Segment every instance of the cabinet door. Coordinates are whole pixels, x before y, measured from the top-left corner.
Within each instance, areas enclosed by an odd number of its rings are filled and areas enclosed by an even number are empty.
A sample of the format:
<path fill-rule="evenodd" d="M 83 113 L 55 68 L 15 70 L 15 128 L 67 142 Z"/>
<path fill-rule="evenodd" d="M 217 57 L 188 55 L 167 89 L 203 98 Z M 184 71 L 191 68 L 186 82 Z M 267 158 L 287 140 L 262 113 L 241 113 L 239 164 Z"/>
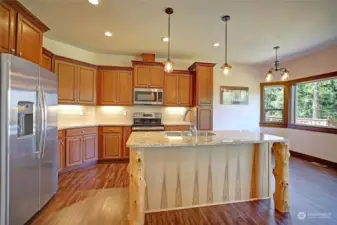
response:
<path fill-rule="evenodd" d="M 55 72 L 58 76 L 58 102 L 61 103 L 76 103 L 77 84 L 77 66 L 74 64 L 57 60 L 55 60 Z"/>
<path fill-rule="evenodd" d="M 79 165 L 82 163 L 82 155 L 81 144 L 82 136 L 75 136 L 73 137 L 67 137 L 66 140 L 66 167 L 70 167 L 74 166 Z"/>
<path fill-rule="evenodd" d="M 92 134 L 88 135 L 84 135 L 83 138 L 83 145 L 82 149 L 83 153 L 83 162 L 87 162 L 96 161 L 98 157 L 97 158 L 98 153 L 97 144 L 97 134 Z"/>
<path fill-rule="evenodd" d="M 11 52 L 9 53 L 15 54 L 16 50 L 15 43 L 15 33 L 16 13 L 9 7 L 4 3 L 1 3 L 0 6 L 0 53 L 2 52 L 6 53 Z"/>
<path fill-rule="evenodd" d="M 151 87 L 156 88 L 163 88 L 164 84 L 164 68 L 162 67 L 151 67 L 150 70 L 150 79 L 149 83 Z"/>
<path fill-rule="evenodd" d="M 137 87 L 148 87 L 149 85 L 151 73 L 150 75 L 150 67 L 144 66 L 137 66 L 135 67 L 135 71 L 134 86 Z"/>
<path fill-rule="evenodd" d="M 132 76 L 132 72 L 122 71 L 117 73 L 119 74 L 118 78 L 118 88 L 117 86 L 118 94 L 118 105 L 132 105 L 133 103 L 133 95 Z"/>
<path fill-rule="evenodd" d="M 49 55 L 42 54 L 40 65 L 42 67 L 50 71 L 52 71 L 52 57 L 48 56 Z"/>
<path fill-rule="evenodd" d="M 79 66 L 78 69 L 78 103 L 87 104 L 95 104 L 96 102 L 96 69 L 87 67 Z"/>
<path fill-rule="evenodd" d="M 212 130 L 213 128 L 213 111 L 211 106 L 207 106 L 209 107 L 198 107 L 197 120 L 198 118 L 198 130 Z"/>
<path fill-rule="evenodd" d="M 42 52 L 42 41 L 43 35 L 42 31 L 37 28 L 25 18 L 19 14 L 18 13 L 17 34 L 17 55 L 29 61 L 30 61 L 39 65 L 40 63 Z"/>
<path fill-rule="evenodd" d="M 178 105 L 178 85 L 177 87 L 178 80 L 178 76 L 174 74 L 166 74 L 165 77 L 165 85 L 164 92 L 165 90 L 164 99 L 164 104 L 167 106 L 173 106 Z"/>
<path fill-rule="evenodd" d="M 179 105 L 182 106 L 188 106 L 192 105 L 192 76 L 190 75 L 178 75 L 178 97 Z"/>
<path fill-rule="evenodd" d="M 131 127 L 124 127 L 123 130 L 123 150 L 122 157 L 125 158 L 129 158 L 129 153 L 130 155 L 129 151 L 130 151 L 128 147 L 126 147 L 126 144 L 132 132 Z"/>
<path fill-rule="evenodd" d="M 65 154 L 64 141 L 66 140 L 62 139 L 59 139 L 58 142 L 58 172 L 59 172 L 63 169 L 65 165 L 64 166 L 65 162 Z"/>
<path fill-rule="evenodd" d="M 114 159 L 121 158 L 122 148 L 122 133 L 104 133 L 103 136 L 103 159 Z"/>
<path fill-rule="evenodd" d="M 213 93 L 213 68 L 209 67 L 202 67 L 197 69 L 197 100 L 198 100 L 197 104 L 200 105 L 212 105 Z"/>
<path fill-rule="evenodd" d="M 104 105 L 116 105 L 117 101 L 117 92 L 116 88 L 118 87 L 118 72 L 116 71 L 101 71 L 101 96 L 101 104 Z"/>

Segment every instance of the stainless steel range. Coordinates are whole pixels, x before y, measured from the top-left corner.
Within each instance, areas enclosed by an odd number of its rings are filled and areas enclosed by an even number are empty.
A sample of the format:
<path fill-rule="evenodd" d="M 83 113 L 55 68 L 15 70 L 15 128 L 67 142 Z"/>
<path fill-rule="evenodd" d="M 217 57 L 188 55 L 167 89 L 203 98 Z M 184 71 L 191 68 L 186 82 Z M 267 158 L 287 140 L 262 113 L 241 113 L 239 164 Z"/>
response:
<path fill-rule="evenodd" d="M 164 127 L 162 124 L 162 114 L 160 113 L 151 113 L 135 112 L 133 116 L 133 122 L 132 131 L 164 131 Z"/>

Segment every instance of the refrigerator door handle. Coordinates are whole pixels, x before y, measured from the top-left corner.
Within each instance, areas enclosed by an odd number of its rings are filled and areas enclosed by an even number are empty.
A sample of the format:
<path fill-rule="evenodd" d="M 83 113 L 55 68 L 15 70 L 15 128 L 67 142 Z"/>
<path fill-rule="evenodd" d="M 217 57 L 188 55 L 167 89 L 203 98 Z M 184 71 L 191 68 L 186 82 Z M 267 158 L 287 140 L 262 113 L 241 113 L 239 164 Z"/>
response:
<path fill-rule="evenodd" d="M 40 108 L 41 116 L 39 119 L 40 122 L 38 123 L 41 125 L 40 128 L 40 133 L 38 141 L 38 151 L 35 152 L 38 156 L 39 159 L 41 155 L 42 144 L 43 138 L 43 126 L 44 128 L 43 121 L 43 116 L 44 118 L 43 109 L 43 104 L 42 106 L 43 99 L 42 92 L 40 87 L 39 85 L 37 89 L 38 99 L 38 104 Z"/>
<path fill-rule="evenodd" d="M 46 140 L 47 134 L 47 129 L 48 125 L 47 120 L 48 116 L 47 107 L 46 97 L 44 89 L 41 86 L 41 90 L 43 99 L 43 130 L 44 134 L 42 147 L 41 151 L 42 151 L 41 157 L 43 158 L 44 157 L 45 149 Z"/>

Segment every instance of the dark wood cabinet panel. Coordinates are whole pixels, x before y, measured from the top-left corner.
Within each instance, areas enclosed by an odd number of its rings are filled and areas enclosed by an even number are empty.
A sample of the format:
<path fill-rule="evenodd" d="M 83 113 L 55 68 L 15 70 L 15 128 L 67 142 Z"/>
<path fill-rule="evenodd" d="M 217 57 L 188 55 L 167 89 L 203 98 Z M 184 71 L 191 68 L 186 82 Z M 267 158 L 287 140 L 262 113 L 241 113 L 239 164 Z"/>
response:
<path fill-rule="evenodd" d="M 81 140 L 81 136 L 74 136 L 72 137 L 67 137 L 66 140 L 66 167 L 70 167 L 82 164 L 82 159 Z"/>
<path fill-rule="evenodd" d="M 123 127 L 123 150 L 122 157 L 125 158 L 129 158 L 130 152 L 129 153 L 130 149 L 126 146 L 127 141 L 129 138 L 132 132 L 132 131 L 131 127 Z"/>
<path fill-rule="evenodd" d="M 173 106 L 178 105 L 178 76 L 175 74 L 166 74 L 165 77 L 165 85 L 164 92 L 165 90 L 164 99 L 164 104 L 167 106 Z"/>
<path fill-rule="evenodd" d="M 133 93 L 132 76 L 132 72 L 123 71 L 119 71 L 121 72 L 118 72 L 118 88 L 117 86 L 118 94 L 118 100 L 117 98 L 118 105 L 132 105 L 133 103 Z"/>
<path fill-rule="evenodd" d="M 16 14 L 14 10 L 4 3 L 0 3 L 0 52 L 15 54 L 16 53 L 15 38 L 16 18 Z"/>
<path fill-rule="evenodd" d="M 201 67 L 197 69 L 196 74 L 197 96 L 197 105 L 212 105 L 213 99 L 213 68 L 211 67 Z"/>
<path fill-rule="evenodd" d="M 63 138 L 58 140 L 58 172 L 62 171 L 63 168 L 64 170 L 65 164 L 65 139 Z"/>
<path fill-rule="evenodd" d="M 150 67 L 150 75 L 149 86 L 155 88 L 163 88 L 164 84 L 164 68 L 162 67 Z"/>
<path fill-rule="evenodd" d="M 77 66 L 74 64 L 62 61 L 56 60 L 55 61 L 55 72 L 58 76 L 58 101 L 60 104 L 75 103 L 77 102 L 77 95 L 76 97 L 77 89 Z"/>
<path fill-rule="evenodd" d="M 77 102 L 81 104 L 95 104 L 96 102 L 96 69 L 88 67 L 80 66 L 78 66 L 78 89 L 77 87 L 78 93 L 78 97 Z"/>
<path fill-rule="evenodd" d="M 96 161 L 98 157 L 98 141 L 97 134 L 92 134 L 88 135 L 84 135 L 83 138 L 83 149 L 82 147 L 83 155 L 83 162 L 87 162 Z"/>
<path fill-rule="evenodd" d="M 103 159 L 116 159 L 121 158 L 122 152 L 122 133 L 104 133 L 103 136 L 103 155 Z"/>
<path fill-rule="evenodd" d="M 134 76 L 134 86 L 137 87 L 148 87 L 149 85 L 151 73 L 150 75 L 150 67 L 146 66 L 135 66 L 134 71 L 135 71 Z"/>
<path fill-rule="evenodd" d="M 178 75 L 178 83 L 177 81 L 178 87 L 177 86 L 178 92 L 178 97 L 179 105 L 182 106 L 191 106 L 192 104 L 192 76 L 190 75 Z"/>
<path fill-rule="evenodd" d="M 30 21 L 19 14 L 18 13 L 17 30 L 17 55 L 27 60 L 37 64 L 40 65 L 40 62 L 42 54 L 42 44 L 43 32 L 33 25 Z"/>
<path fill-rule="evenodd" d="M 117 93 L 116 86 L 118 86 L 118 72 L 116 71 L 109 71 L 103 70 L 99 72 L 101 77 L 100 82 L 100 90 L 101 97 L 100 104 L 105 105 L 115 105 L 117 102 Z"/>
<path fill-rule="evenodd" d="M 192 105 L 192 76 L 187 74 L 165 74 L 165 85 L 164 92 L 165 90 L 164 101 L 164 105 L 169 106 L 185 106 L 187 107 Z"/>
<path fill-rule="evenodd" d="M 44 54 L 42 54 L 41 63 L 40 61 L 40 66 L 50 71 L 52 71 L 52 58 Z"/>

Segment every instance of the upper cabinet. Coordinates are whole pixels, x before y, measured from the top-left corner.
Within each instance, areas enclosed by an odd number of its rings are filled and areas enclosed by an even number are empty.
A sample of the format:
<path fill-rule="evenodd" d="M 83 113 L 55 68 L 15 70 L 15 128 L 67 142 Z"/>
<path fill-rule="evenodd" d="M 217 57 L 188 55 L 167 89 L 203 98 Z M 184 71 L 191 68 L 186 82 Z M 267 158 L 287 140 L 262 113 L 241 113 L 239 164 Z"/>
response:
<path fill-rule="evenodd" d="M 192 105 L 192 76 L 184 71 L 186 73 L 179 73 L 179 71 L 177 72 L 171 73 L 169 74 L 165 74 L 165 85 L 164 89 L 165 93 L 164 98 L 164 105 L 167 106 L 183 106 L 187 107 Z"/>
<path fill-rule="evenodd" d="M 94 67 L 80 65 L 75 62 L 68 62 L 69 60 L 56 59 L 54 71 L 58 76 L 59 83 L 58 88 L 58 100 L 59 104 L 73 104 L 96 105 L 96 85 L 97 69 Z"/>
<path fill-rule="evenodd" d="M 15 54 L 16 48 L 15 44 L 16 40 L 15 38 L 16 16 L 16 12 L 6 4 L 1 2 L 0 7 L 0 52 L 9 53 Z"/>
<path fill-rule="evenodd" d="M 36 64 L 40 64 L 42 55 L 42 46 L 43 32 L 44 32 L 50 29 L 39 20 L 30 13 L 26 8 L 22 6 L 20 2 L 16 1 L 6 0 L 0 4 L 0 52 L 4 52 L 13 54 L 23 58 Z"/>
<path fill-rule="evenodd" d="M 99 77 L 99 82 L 98 89 L 100 97 L 99 104 L 102 105 L 133 105 L 133 95 L 132 68 L 119 68 L 117 67 L 113 69 L 108 69 L 100 70 Z"/>
<path fill-rule="evenodd" d="M 153 88 L 163 88 L 164 84 L 164 68 L 162 64 L 157 62 L 149 63 L 143 62 L 133 61 L 134 69 L 134 87 Z"/>
<path fill-rule="evenodd" d="M 40 66 L 50 71 L 54 70 L 53 69 L 53 54 L 49 51 L 47 49 L 43 48 L 42 55 L 41 59 Z"/>

